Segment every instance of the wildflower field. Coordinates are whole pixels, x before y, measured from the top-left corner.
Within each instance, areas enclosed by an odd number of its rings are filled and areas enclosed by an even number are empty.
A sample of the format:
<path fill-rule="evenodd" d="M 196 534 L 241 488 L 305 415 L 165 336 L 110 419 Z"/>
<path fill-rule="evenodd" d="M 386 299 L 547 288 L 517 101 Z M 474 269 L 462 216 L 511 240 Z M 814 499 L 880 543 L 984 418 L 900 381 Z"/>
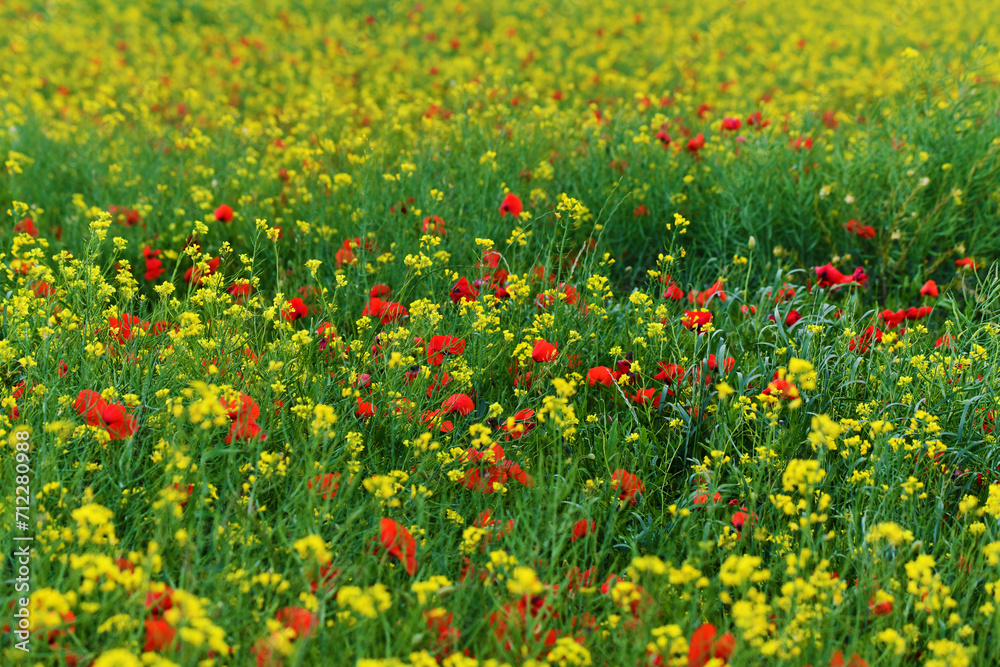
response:
<path fill-rule="evenodd" d="M 996 0 L 841 2 L 757 0 L 430 2 L 0 0 L 0 510 L 0 664 L 92 666 L 676 666 L 955 666 L 1000 664 L 1000 374 L 1000 63 Z"/>

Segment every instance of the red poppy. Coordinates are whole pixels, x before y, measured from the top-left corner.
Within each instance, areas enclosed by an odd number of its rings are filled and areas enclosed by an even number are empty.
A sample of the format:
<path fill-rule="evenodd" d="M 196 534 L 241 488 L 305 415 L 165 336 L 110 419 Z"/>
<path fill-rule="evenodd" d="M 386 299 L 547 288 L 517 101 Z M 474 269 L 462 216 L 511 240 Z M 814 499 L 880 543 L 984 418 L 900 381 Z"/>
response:
<path fill-rule="evenodd" d="M 589 587 L 597 576 L 596 568 L 592 567 L 582 572 L 578 566 L 571 566 L 566 574 L 567 581 L 566 590 L 571 591 L 584 587 Z"/>
<path fill-rule="evenodd" d="M 229 205 L 223 204 L 214 210 L 214 216 L 217 221 L 228 223 L 232 221 L 234 216 L 234 211 Z"/>
<path fill-rule="evenodd" d="M 937 285 L 934 280 L 929 280 L 924 283 L 919 292 L 921 296 L 939 297 L 939 290 Z"/>
<path fill-rule="evenodd" d="M 461 277 L 453 287 L 450 292 L 450 298 L 453 303 L 459 303 L 463 301 L 467 301 L 471 302 L 476 300 L 480 293 L 473 287 L 465 277 Z"/>
<path fill-rule="evenodd" d="M 134 330 L 148 330 L 149 324 L 130 314 L 126 313 L 118 317 L 109 317 L 109 331 L 111 335 L 118 343 L 123 345 L 132 338 Z"/>
<path fill-rule="evenodd" d="M 967 269 L 972 271 L 976 270 L 977 266 L 972 258 L 962 258 L 955 261 L 955 266 L 960 269 Z"/>
<path fill-rule="evenodd" d="M 321 565 L 320 564 L 318 576 L 310 575 L 310 591 L 315 594 L 321 586 L 327 589 L 333 589 L 336 579 L 341 575 L 341 570 L 333 567 L 329 562 Z"/>
<path fill-rule="evenodd" d="M 458 413 L 463 416 L 465 416 L 472 412 L 475 408 L 473 400 L 467 395 L 463 393 L 457 393 L 446 399 L 442 405 L 442 410 L 444 414 Z"/>
<path fill-rule="evenodd" d="M 355 416 L 363 419 L 367 419 L 374 416 L 377 412 L 377 407 L 373 403 L 364 401 L 361 397 L 357 397 L 357 407 L 355 411 Z"/>
<path fill-rule="evenodd" d="M 434 234 L 438 236 L 445 236 L 446 233 L 444 220 L 438 216 L 431 216 L 423 218 L 422 229 L 424 233 Z"/>
<path fill-rule="evenodd" d="M 518 411 L 505 422 L 502 427 L 507 433 L 506 438 L 508 441 L 521 438 L 527 435 L 535 426 L 535 421 L 532 419 L 535 414 L 535 410 L 529 408 Z"/>
<path fill-rule="evenodd" d="M 231 295 L 238 301 L 242 301 L 248 298 L 252 292 L 252 286 L 248 283 L 234 283 L 229 287 L 228 292 Z"/>
<path fill-rule="evenodd" d="M 557 344 L 550 343 L 541 339 L 535 341 L 532 353 L 533 360 L 539 363 L 546 363 L 554 361 L 558 355 Z"/>
<path fill-rule="evenodd" d="M 781 399 L 792 400 L 798 399 L 800 395 L 797 387 L 792 383 L 782 378 L 774 378 L 762 392 L 762 394 Z"/>
<path fill-rule="evenodd" d="M 786 317 L 784 322 L 786 327 L 791 327 L 803 318 L 798 311 L 793 309 L 794 310 L 790 310 Z"/>
<path fill-rule="evenodd" d="M 890 614 L 893 610 L 893 601 L 887 601 L 880 603 L 876 603 L 875 599 L 869 600 L 869 608 L 873 615 L 878 616 L 884 616 Z"/>
<path fill-rule="evenodd" d="M 427 395 L 429 399 L 431 397 L 442 389 L 452 382 L 452 376 L 446 372 L 433 375 L 427 389 Z"/>
<path fill-rule="evenodd" d="M 783 301 L 790 301 L 794 298 L 796 291 L 794 288 L 784 283 L 783 285 L 777 292 L 775 299 L 775 303 L 779 303 Z M 770 290 L 768 290 L 767 294 L 770 294 Z"/>
<path fill-rule="evenodd" d="M 476 268 L 497 268 L 502 258 L 501 254 L 494 250 L 484 250 L 482 260 L 476 263 Z"/>
<path fill-rule="evenodd" d="M 477 467 L 467 470 L 463 478 L 458 482 L 465 488 L 487 494 L 495 493 L 498 485 L 506 484 L 508 478 L 512 478 L 521 484 L 528 487 L 533 486 L 533 480 L 517 463 L 505 459 L 505 453 L 502 447 L 497 443 L 493 443 L 486 451 L 480 451 L 470 447 L 466 453 L 466 461 L 475 465 L 485 461 L 488 465 L 481 470 Z"/>
<path fill-rule="evenodd" d="M 120 404 L 108 404 L 99 393 L 92 390 L 81 390 L 74 404 L 74 408 L 80 416 L 84 416 L 88 425 L 104 428 L 112 440 L 119 440 L 128 438 L 138 430 L 137 420 L 126 412 L 125 407 Z"/>
<path fill-rule="evenodd" d="M 705 147 L 706 141 L 703 133 L 698 133 L 696 136 L 688 141 L 686 146 L 686 150 L 691 153 L 697 155 L 698 152 Z"/>
<path fill-rule="evenodd" d="M 484 528 L 490 531 L 486 536 L 485 543 L 491 542 L 495 539 L 505 537 L 510 534 L 513 529 L 515 523 L 515 519 L 510 519 L 505 523 L 501 520 L 492 518 L 492 511 L 488 509 L 480 513 L 474 523 L 474 527 Z"/>
<path fill-rule="evenodd" d="M 894 328 L 898 326 L 906 320 L 918 320 L 928 316 L 933 312 L 933 308 L 929 306 L 924 306 L 919 308 L 913 307 L 896 311 L 885 310 L 880 313 L 880 317 L 886 322 L 888 328 Z"/>
<path fill-rule="evenodd" d="M 282 652 L 278 647 L 287 644 L 287 640 L 280 631 L 274 631 L 269 636 L 259 638 L 253 645 L 250 651 L 250 655 L 254 657 L 256 667 L 282 667 L 284 663 L 281 658 Z"/>
<path fill-rule="evenodd" d="M 396 557 L 404 566 L 407 573 L 412 577 L 417 571 L 416 549 L 416 543 L 409 531 L 394 520 L 389 518 L 382 518 L 380 522 L 380 546 L 390 554 Z"/>
<path fill-rule="evenodd" d="M 534 382 L 534 374 L 530 371 L 515 374 L 514 383 L 515 388 L 522 388 L 528 390 L 530 390 Z M 510 368 L 509 370 L 513 375 L 517 371 L 519 367 L 516 361 Z"/>
<path fill-rule="evenodd" d="M 452 654 L 455 646 L 459 641 L 461 634 L 460 630 L 452 625 L 453 612 L 446 612 L 440 608 L 422 612 L 427 622 L 427 629 L 435 635 L 439 654 L 438 661 L 443 660 L 444 656 Z"/>
<path fill-rule="evenodd" d="M 880 313 L 880 317 L 886 322 L 886 326 L 891 329 L 900 325 L 906 318 L 906 310 L 896 311 L 885 310 Z"/>
<path fill-rule="evenodd" d="M 140 220 L 140 215 L 138 211 L 128 207 L 112 205 L 109 208 L 109 212 L 114 219 L 114 221 L 127 227 L 131 227 L 137 225 Z"/>
<path fill-rule="evenodd" d="M 179 483 L 175 483 L 168 487 L 180 493 L 184 496 L 178 503 L 181 507 L 186 506 L 194 490 L 194 484 L 189 484 L 185 486 Z"/>
<path fill-rule="evenodd" d="M 292 629 L 295 633 L 295 638 L 308 638 L 315 633 L 315 629 L 319 626 L 319 618 L 317 614 L 311 612 L 307 609 L 298 606 L 282 607 L 277 611 L 275 617 L 285 628 Z"/>
<path fill-rule="evenodd" d="M 813 139 L 809 137 L 801 137 L 801 136 L 794 139 L 790 139 L 790 146 L 793 150 L 798 151 L 805 149 L 810 151 L 813 146 Z"/>
<path fill-rule="evenodd" d="M 357 259 L 349 245 L 348 246 L 345 241 L 345 246 L 340 248 L 335 254 L 336 269 L 340 269 L 345 264 L 351 265 L 356 263 Z"/>
<path fill-rule="evenodd" d="M 863 239 L 871 239 L 876 236 L 876 232 L 874 228 L 869 225 L 865 225 L 851 218 L 844 226 L 845 230 L 858 236 Z"/>
<path fill-rule="evenodd" d="M 873 325 L 869 325 L 865 331 L 859 338 L 852 338 L 849 342 L 848 349 L 853 352 L 863 353 L 868 351 L 871 343 L 874 341 L 881 342 L 882 340 L 883 332 L 879 330 Z"/>
<path fill-rule="evenodd" d="M 438 427 L 441 433 L 448 433 L 455 429 L 452 422 L 448 420 L 442 420 L 440 417 L 443 411 L 439 410 L 432 411 L 424 411 L 421 415 L 420 422 L 426 424 L 431 428 Z M 401 408 L 397 407 L 396 411 L 400 412 Z"/>
<path fill-rule="evenodd" d="M 705 505 L 708 503 L 709 497 L 706 492 L 698 492 L 694 497 L 692 503 L 697 506 Z M 722 498 L 721 492 L 716 492 L 712 497 L 713 503 L 718 503 Z"/>
<path fill-rule="evenodd" d="M 632 401 L 639 405 L 650 405 L 654 408 L 658 408 L 662 399 L 663 393 L 661 389 L 651 388 L 647 389 L 638 389 L 635 395 L 632 396 Z"/>
<path fill-rule="evenodd" d="M 23 380 L 16 384 L 11 397 L 18 401 L 22 398 L 25 388 L 25 382 Z M 10 417 L 13 419 L 17 419 L 20 417 L 20 413 L 15 404 L 10 411 Z"/>
<path fill-rule="evenodd" d="M 153 335 L 158 336 L 164 332 L 171 327 L 170 323 L 164 320 L 160 320 L 153 324 Z M 173 325 L 175 331 L 177 331 L 177 324 Z"/>
<path fill-rule="evenodd" d="M 153 281 L 160 277 L 165 271 L 165 269 L 161 260 L 154 257 L 150 257 L 145 260 L 146 264 L 144 275 L 144 280 Z"/>
<path fill-rule="evenodd" d="M 738 511 L 734 512 L 731 518 L 731 522 L 738 534 L 741 533 L 748 520 L 752 526 L 757 520 L 757 516 L 754 512 L 750 512 L 747 507 L 740 507 Z"/>
<path fill-rule="evenodd" d="M 550 273 L 546 277 L 546 268 L 541 265 L 536 265 L 531 268 L 528 275 L 530 281 L 535 281 L 555 283 L 555 275 Z"/>
<path fill-rule="evenodd" d="M 464 352 L 466 345 L 466 340 L 449 335 L 431 336 L 426 352 L 429 365 L 433 366 L 440 365 L 444 360 L 447 355 L 460 355 Z"/>
<path fill-rule="evenodd" d="M 376 284 L 369 291 L 369 296 L 372 298 L 386 299 L 391 296 L 392 290 L 388 285 L 382 284 Z"/>
<path fill-rule="evenodd" d="M 221 258 L 216 257 L 207 260 L 208 267 L 207 271 L 196 267 L 191 267 L 185 272 L 184 277 L 185 282 L 190 283 L 194 282 L 200 286 L 203 282 L 204 278 L 215 273 L 221 264 Z"/>
<path fill-rule="evenodd" d="M 512 193 L 507 193 L 503 200 L 499 210 L 502 217 L 509 213 L 516 218 L 520 216 L 523 210 L 521 199 Z"/>
<path fill-rule="evenodd" d="M 643 482 L 637 476 L 622 469 L 617 469 L 611 474 L 612 488 L 619 491 L 618 497 L 620 501 L 627 501 L 632 505 L 636 505 L 636 495 L 644 493 L 645 489 Z"/>
<path fill-rule="evenodd" d="M 37 238 L 39 233 L 32 219 L 30 218 L 24 218 L 14 226 L 15 233 L 25 233 Z"/>
<path fill-rule="evenodd" d="M 717 631 L 714 625 L 710 623 L 704 623 L 695 630 L 690 641 L 688 657 L 688 667 L 702 667 L 714 658 L 720 659 L 725 663 L 732 656 L 736 641 L 731 632 L 717 638 Z"/>
<path fill-rule="evenodd" d="M 293 321 L 307 316 L 309 312 L 308 308 L 300 297 L 295 297 L 284 303 L 282 309 L 285 321 Z"/>
<path fill-rule="evenodd" d="M 851 282 L 849 278 L 841 273 L 829 263 L 821 267 L 814 268 L 818 278 L 818 283 L 820 287 L 825 287 L 848 283 Z"/>
<path fill-rule="evenodd" d="M 601 384 L 607 387 L 611 387 L 615 380 L 614 376 L 610 368 L 603 366 L 598 366 L 588 370 L 587 377 L 589 386 L 593 386 L 596 384 Z"/>
<path fill-rule="evenodd" d="M 380 319 L 381 323 L 385 324 L 394 323 L 408 316 L 408 310 L 399 303 L 387 301 L 377 298 L 371 298 L 362 311 L 362 315 L 375 317 Z"/>
<path fill-rule="evenodd" d="M 611 590 L 617 582 L 622 580 L 618 575 L 614 574 L 610 574 L 602 585 L 601 588 L 601 593 L 605 595 L 609 594 Z"/>
<path fill-rule="evenodd" d="M 39 281 L 32 284 L 32 291 L 37 298 L 45 298 L 53 295 L 56 293 L 47 282 Z"/>
<path fill-rule="evenodd" d="M 677 380 L 685 375 L 686 369 L 681 365 L 664 362 L 660 362 L 656 365 L 660 370 L 659 374 L 654 375 L 654 379 L 665 381 L 669 384 Z M 710 355 L 710 361 L 715 356 Z M 726 362 L 728 366 L 728 357 Z"/>
<path fill-rule="evenodd" d="M 228 400 L 224 397 L 220 397 L 219 402 L 227 411 L 228 416 L 232 421 L 230 431 L 225 440 L 226 444 L 231 444 L 233 440 L 242 441 L 250 441 L 255 439 L 266 440 L 267 436 L 263 432 L 261 427 L 256 421 L 260 413 L 259 406 L 253 398 L 242 392 L 234 400 Z"/>
<path fill-rule="evenodd" d="M 526 595 L 519 597 L 516 601 L 503 605 L 500 610 L 489 614 L 488 621 L 498 640 L 502 641 L 505 651 L 512 651 L 512 643 L 507 634 L 516 633 L 522 643 L 530 630 L 534 641 L 548 647 L 553 646 L 559 637 L 560 631 L 556 629 L 545 630 L 543 622 L 549 619 L 558 619 L 559 615 L 548 602 L 548 596 L 542 595 Z"/>
<path fill-rule="evenodd" d="M 161 592 L 148 592 L 143 605 L 154 615 L 161 615 L 166 611 L 173 607 L 172 596 L 173 590 L 169 587 L 165 587 Z"/>
<path fill-rule="evenodd" d="M 313 298 L 318 300 L 321 295 L 320 291 L 317 287 L 309 285 L 311 286 L 300 286 L 297 291 L 302 295 L 303 300 Z M 313 310 L 320 310 L 320 306 L 315 306 Z"/>
<path fill-rule="evenodd" d="M 308 481 L 307 486 L 311 490 L 316 486 L 316 492 L 324 499 L 331 499 L 336 496 L 339 488 L 340 473 L 327 473 L 322 475 L 318 475 Z"/>
<path fill-rule="evenodd" d="M 770 125 L 770 121 L 762 119 L 762 115 L 760 111 L 756 111 L 749 115 L 746 121 L 747 125 L 753 127 L 758 131 Z"/>
<path fill-rule="evenodd" d="M 735 358 L 731 357 L 725 357 L 723 367 L 726 373 L 731 372 L 735 365 Z M 711 370 L 717 370 L 718 366 L 716 356 L 710 353 L 707 363 L 708 368 Z"/>
<path fill-rule="evenodd" d="M 142 650 L 148 652 L 158 652 L 168 648 L 174 641 L 176 634 L 176 629 L 160 617 L 155 615 L 150 618 L 145 619 L 144 623 L 145 627 L 145 642 Z"/>
<path fill-rule="evenodd" d="M 737 118 L 726 117 L 722 121 L 721 129 L 725 131 L 734 131 L 739 129 L 742 125 L 742 121 Z"/>
<path fill-rule="evenodd" d="M 830 667 L 868 667 L 868 662 L 862 658 L 855 652 L 851 657 L 846 663 L 842 653 L 840 650 L 836 650 L 830 660 Z"/>
<path fill-rule="evenodd" d="M 702 310 L 694 311 L 686 310 L 682 322 L 687 329 L 700 332 L 712 322 L 712 313 L 706 310 Z"/>
<path fill-rule="evenodd" d="M 665 126 L 661 124 L 661 128 L 657 131 L 656 135 L 656 139 L 660 142 L 661 147 L 665 149 L 669 147 L 672 141 L 670 136 L 666 130 Z"/>
<path fill-rule="evenodd" d="M 718 280 L 710 287 L 702 292 L 692 291 L 688 296 L 689 303 L 695 303 L 700 307 L 704 307 L 710 300 L 714 296 L 718 295 L 720 301 L 725 302 L 728 297 L 723 290 L 722 281 Z"/>
<path fill-rule="evenodd" d="M 165 269 L 162 262 L 158 257 L 162 251 L 152 249 L 148 245 L 143 248 L 143 255 L 146 265 L 144 276 L 145 280 L 154 281 L 164 273 Z"/>
<path fill-rule="evenodd" d="M 320 339 L 318 343 L 318 347 L 321 351 L 326 350 L 330 342 L 339 337 L 335 327 L 332 323 L 326 322 L 322 322 L 317 328 L 316 332 Z"/>
<path fill-rule="evenodd" d="M 596 534 L 596 522 L 593 520 L 581 519 L 574 524 L 572 532 L 571 543 L 583 538 L 584 537 L 589 534 Z"/>
<path fill-rule="evenodd" d="M 544 293 L 540 293 L 536 299 L 536 305 L 546 311 L 554 302 L 561 301 L 568 305 L 574 305 L 578 303 L 579 299 L 579 292 L 572 286 L 565 283 L 560 283 L 556 288 L 556 296 Z"/>

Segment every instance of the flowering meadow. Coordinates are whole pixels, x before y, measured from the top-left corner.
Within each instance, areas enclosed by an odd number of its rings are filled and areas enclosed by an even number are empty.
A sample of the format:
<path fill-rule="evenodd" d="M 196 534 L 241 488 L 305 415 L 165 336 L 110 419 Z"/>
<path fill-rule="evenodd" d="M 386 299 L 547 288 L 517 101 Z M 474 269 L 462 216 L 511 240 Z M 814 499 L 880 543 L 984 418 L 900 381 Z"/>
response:
<path fill-rule="evenodd" d="M 3 665 L 475 667 L 967 666 L 1000 664 L 1000 374 L 1000 209 L 1000 7 L 995 0 L 864 2 L 530 0 L 430 2 L 0 0 L 0 509 L 0 661 Z"/>

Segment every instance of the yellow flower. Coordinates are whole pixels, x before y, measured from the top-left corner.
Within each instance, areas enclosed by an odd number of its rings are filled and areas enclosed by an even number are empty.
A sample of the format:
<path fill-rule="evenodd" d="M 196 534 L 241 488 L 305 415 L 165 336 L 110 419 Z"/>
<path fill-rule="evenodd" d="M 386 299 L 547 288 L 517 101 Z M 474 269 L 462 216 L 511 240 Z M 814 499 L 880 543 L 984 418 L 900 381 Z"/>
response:
<path fill-rule="evenodd" d="M 715 386 L 718 393 L 718 398 L 720 401 L 725 400 L 735 392 L 735 390 L 729 383 L 725 382 L 721 382 Z"/>
<path fill-rule="evenodd" d="M 534 595 L 540 593 L 544 590 L 544 586 L 533 569 L 525 566 L 516 566 L 511 576 L 507 581 L 507 591 L 516 596 L 529 595 Z"/>
<path fill-rule="evenodd" d="M 722 564 L 719 575 L 720 581 L 727 586 L 740 586 L 749 581 L 756 583 L 770 579 L 770 573 L 768 569 L 760 570 L 756 569 L 762 564 L 762 558 L 755 556 L 741 556 L 731 555 Z"/>
<path fill-rule="evenodd" d="M 891 546 L 896 547 L 913 542 L 914 538 L 914 534 L 910 531 L 904 529 L 894 522 L 883 522 L 873 526 L 869 531 L 866 537 L 866 541 L 873 544 L 885 539 Z"/>
<path fill-rule="evenodd" d="M 112 649 L 101 654 L 94 662 L 92 667 L 143 667 L 143 662 L 131 652 L 125 649 Z"/>
<path fill-rule="evenodd" d="M 883 643 L 897 656 L 905 654 L 906 649 L 906 641 L 894 628 L 886 628 L 876 634 L 876 638 Z"/>

